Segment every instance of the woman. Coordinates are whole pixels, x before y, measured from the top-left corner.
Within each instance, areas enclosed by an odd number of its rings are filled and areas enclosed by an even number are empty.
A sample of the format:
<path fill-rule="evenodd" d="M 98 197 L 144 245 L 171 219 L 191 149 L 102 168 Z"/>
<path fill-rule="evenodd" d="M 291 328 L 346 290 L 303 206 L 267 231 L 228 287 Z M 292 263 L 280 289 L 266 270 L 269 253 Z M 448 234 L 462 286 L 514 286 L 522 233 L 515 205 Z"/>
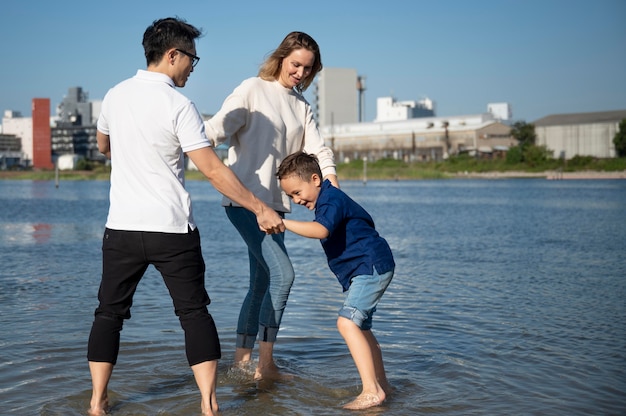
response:
<path fill-rule="evenodd" d="M 334 186 L 338 186 L 333 153 L 325 144 L 319 132 L 309 104 L 302 95 L 322 68 L 320 50 L 314 39 L 305 33 L 293 32 L 288 34 L 278 47 L 263 63 L 257 76 L 243 81 L 224 102 L 219 112 L 206 123 L 207 136 L 217 145 L 229 140 L 229 165 L 244 185 L 260 199 L 283 216 L 290 211 L 290 200 L 281 190 L 275 174 L 283 158 L 294 152 L 302 150 L 317 157 L 325 179 L 329 179 Z M 255 341 L 259 335 L 259 357 L 254 376 L 256 380 L 278 378 L 279 372 L 273 358 L 274 346 L 294 276 L 294 271 L 284 245 L 284 233 L 268 235 L 259 229 L 253 213 L 224 198 L 222 203 L 230 220 L 247 244 L 250 264 L 250 285 L 239 314 L 234 365 L 243 366 L 250 361 Z"/>

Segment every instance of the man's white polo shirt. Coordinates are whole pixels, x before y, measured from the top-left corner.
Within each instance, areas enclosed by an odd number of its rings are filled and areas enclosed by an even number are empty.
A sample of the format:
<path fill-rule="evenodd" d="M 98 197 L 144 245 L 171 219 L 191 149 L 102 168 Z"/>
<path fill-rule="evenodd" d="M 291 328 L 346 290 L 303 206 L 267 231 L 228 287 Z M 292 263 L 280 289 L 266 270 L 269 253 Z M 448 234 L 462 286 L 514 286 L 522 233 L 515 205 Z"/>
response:
<path fill-rule="evenodd" d="M 110 229 L 137 231 L 150 231 L 174 233 L 186 233 L 189 227 L 195 230 L 190 197 L 184 186 L 184 153 L 211 145 L 205 134 L 203 121 L 194 104 L 176 89 L 172 80 L 166 74 L 139 70 L 135 76 L 120 83 L 108 91 L 102 103 L 101 113 L 97 125 L 98 130 L 110 137 L 112 171 L 111 176 L 110 207 L 106 225 Z"/>

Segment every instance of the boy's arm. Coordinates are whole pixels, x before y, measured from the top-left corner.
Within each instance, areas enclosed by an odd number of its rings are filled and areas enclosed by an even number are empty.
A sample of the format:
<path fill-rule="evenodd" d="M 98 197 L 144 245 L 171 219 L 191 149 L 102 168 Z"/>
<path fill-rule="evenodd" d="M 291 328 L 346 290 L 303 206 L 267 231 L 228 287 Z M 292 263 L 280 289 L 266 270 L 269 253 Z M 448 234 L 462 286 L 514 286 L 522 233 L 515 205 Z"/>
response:
<path fill-rule="evenodd" d="M 329 237 L 329 232 L 324 226 L 317 222 L 313 221 L 298 221 L 294 220 L 282 219 L 286 229 L 292 232 L 305 237 L 319 239 L 323 239 Z"/>

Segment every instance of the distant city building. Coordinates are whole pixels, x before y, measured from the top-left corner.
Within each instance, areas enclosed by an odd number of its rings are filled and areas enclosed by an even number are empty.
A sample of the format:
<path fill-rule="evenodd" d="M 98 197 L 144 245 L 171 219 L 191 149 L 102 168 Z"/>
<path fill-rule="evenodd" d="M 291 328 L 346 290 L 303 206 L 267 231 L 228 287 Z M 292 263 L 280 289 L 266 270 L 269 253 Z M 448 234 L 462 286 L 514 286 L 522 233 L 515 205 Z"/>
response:
<path fill-rule="evenodd" d="M 377 100 L 377 113 L 374 122 L 395 121 L 407 120 L 410 119 L 424 117 L 435 117 L 435 103 L 427 97 L 419 101 L 397 101 L 392 97 L 379 97 Z"/>
<path fill-rule="evenodd" d="M 359 122 L 358 87 L 359 78 L 355 69 L 343 68 L 332 68 L 324 67 L 322 71 L 319 73 L 317 81 L 314 86 L 314 92 L 315 96 L 312 104 L 315 108 L 317 123 L 321 126 L 329 126 L 335 124 L 355 123 Z"/>
<path fill-rule="evenodd" d="M 4 170 L 24 167 L 23 160 L 24 155 L 22 151 L 21 139 L 16 136 L 16 135 L 0 133 L 0 170 Z"/>
<path fill-rule="evenodd" d="M 68 89 L 68 93 L 58 105 L 56 109 L 57 119 L 57 126 L 69 125 L 74 126 L 87 126 L 95 124 L 92 118 L 92 103 L 88 101 L 88 93 L 83 91 L 81 87 L 72 87 Z"/>
<path fill-rule="evenodd" d="M 63 155 L 71 155 L 88 160 L 105 161 L 105 156 L 98 151 L 96 132 L 97 118 L 100 112 L 101 101 L 89 101 L 87 92 L 83 91 L 81 87 L 72 87 L 68 89 L 68 93 L 57 107 L 56 126 L 51 129 L 52 156 L 56 160 Z"/>
<path fill-rule="evenodd" d="M 510 103 L 490 103 L 487 108 L 488 112 L 492 114 L 494 118 L 500 121 L 510 121 L 512 118 L 512 109 Z"/>
<path fill-rule="evenodd" d="M 52 161 L 50 116 L 50 98 L 34 98 L 32 101 L 32 137 L 33 149 L 32 166 L 35 168 L 46 169 L 50 169 L 54 167 Z"/>
<path fill-rule="evenodd" d="M 3 129 L 3 133 L 6 134 L 13 135 L 20 140 L 21 144 L 22 159 L 19 165 L 26 167 L 31 167 L 33 158 L 33 132 L 32 117 L 22 117 L 21 112 L 10 110 L 5 110 L 2 121 Z"/>
<path fill-rule="evenodd" d="M 570 159 L 576 156 L 589 156 L 601 158 L 609 158 L 616 157 L 615 147 L 613 141 L 614 136 L 619 130 L 620 121 L 626 119 L 626 110 L 618 110 L 614 111 L 550 115 L 534 121 L 537 145 L 544 145 L 554 152 L 553 157 Z"/>

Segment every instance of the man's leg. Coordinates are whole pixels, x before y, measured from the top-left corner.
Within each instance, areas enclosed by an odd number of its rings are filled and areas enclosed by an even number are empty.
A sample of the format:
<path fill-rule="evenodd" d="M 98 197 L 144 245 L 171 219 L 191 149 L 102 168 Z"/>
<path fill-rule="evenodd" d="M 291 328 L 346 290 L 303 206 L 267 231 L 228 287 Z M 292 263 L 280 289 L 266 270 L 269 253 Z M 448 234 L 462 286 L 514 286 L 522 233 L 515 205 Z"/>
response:
<path fill-rule="evenodd" d="M 162 275 L 174 304 L 175 311 L 185 335 L 185 347 L 188 362 L 192 370 L 202 397 L 201 407 L 204 415 L 212 415 L 217 412 L 218 406 L 216 395 L 217 373 L 218 359 L 222 357 L 218 333 L 214 321 L 207 308 L 210 299 L 205 287 L 205 265 L 202 254 L 199 231 L 197 229 L 184 234 L 152 233 L 146 237 L 144 247 L 150 261 Z"/>
<path fill-rule="evenodd" d="M 93 415 L 103 414 L 108 404 L 108 386 L 119 351 L 120 335 L 124 320 L 130 318 L 130 310 L 134 293 L 148 265 L 141 254 L 136 255 L 137 248 L 141 246 L 141 233 L 115 230 L 105 229 L 102 246 L 102 276 L 98 294 L 99 304 L 95 312 L 95 316 L 89 336 L 87 356 L 92 379 L 92 398 L 89 413 Z"/>
<path fill-rule="evenodd" d="M 94 362 L 90 361 L 89 365 L 92 381 L 92 397 L 90 403 L 90 408 L 87 413 L 91 416 L 105 416 L 108 409 L 108 384 L 112 374 L 113 368 L 113 364 L 104 362 Z"/>
<path fill-rule="evenodd" d="M 191 366 L 197 384 L 202 398 L 201 405 L 202 415 L 213 415 L 217 413 L 219 409 L 216 394 L 216 386 L 218 362 L 216 359 L 211 361 L 207 361 Z"/>

